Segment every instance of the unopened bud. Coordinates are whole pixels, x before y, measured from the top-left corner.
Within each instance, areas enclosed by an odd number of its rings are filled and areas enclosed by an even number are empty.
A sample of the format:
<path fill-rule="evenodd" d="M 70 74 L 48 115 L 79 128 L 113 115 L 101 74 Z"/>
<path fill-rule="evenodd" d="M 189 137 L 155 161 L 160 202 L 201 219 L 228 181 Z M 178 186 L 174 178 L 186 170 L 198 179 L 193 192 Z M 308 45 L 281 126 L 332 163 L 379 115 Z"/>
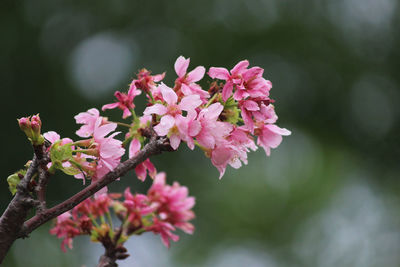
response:
<path fill-rule="evenodd" d="M 33 115 L 31 119 L 31 125 L 32 131 L 33 131 L 35 135 L 40 135 L 42 122 L 41 121 L 38 113 L 37 115 Z"/>
<path fill-rule="evenodd" d="M 20 129 L 25 133 L 28 138 L 32 138 L 32 133 L 31 126 L 30 117 L 23 117 L 19 119 L 17 119 Z"/>
<path fill-rule="evenodd" d="M 31 117 L 23 117 L 19 119 L 18 120 L 19 125 L 20 129 L 24 132 L 33 145 L 42 145 L 44 142 L 44 138 L 41 134 L 41 126 L 42 124 L 40 119 L 39 114 Z"/>

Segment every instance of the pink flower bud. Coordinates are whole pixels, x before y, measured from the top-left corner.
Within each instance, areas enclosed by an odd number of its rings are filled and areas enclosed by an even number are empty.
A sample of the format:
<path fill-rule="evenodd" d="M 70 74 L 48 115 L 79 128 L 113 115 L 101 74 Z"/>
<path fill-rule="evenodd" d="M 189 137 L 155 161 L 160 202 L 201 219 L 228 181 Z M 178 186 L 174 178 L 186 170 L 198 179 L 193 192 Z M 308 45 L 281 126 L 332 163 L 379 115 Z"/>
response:
<path fill-rule="evenodd" d="M 23 117 L 19 119 L 18 120 L 19 126 L 21 130 L 25 132 L 26 130 L 30 130 L 31 126 L 30 118 L 28 117 Z"/>
<path fill-rule="evenodd" d="M 37 115 L 33 115 L 31 119 L 31 127 L 35 135 L 40 135 L 42 122 L 41 121 L 38 113 Z"/>

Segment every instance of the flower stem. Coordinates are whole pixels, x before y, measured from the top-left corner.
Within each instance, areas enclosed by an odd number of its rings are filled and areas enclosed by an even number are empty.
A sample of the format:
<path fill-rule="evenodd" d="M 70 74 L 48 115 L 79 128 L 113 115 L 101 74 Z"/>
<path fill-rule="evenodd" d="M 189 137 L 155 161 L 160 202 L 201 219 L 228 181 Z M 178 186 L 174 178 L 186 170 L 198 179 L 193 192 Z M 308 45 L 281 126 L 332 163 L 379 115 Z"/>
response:
<path fill-rule="evenodd" d="M 210 99 L 205 106 L 205 108 L 206 108 L 211 105 L 214 100 L 215 100 L 218 95 L 217 93 L 213 95 L 211 99 L 210 97 Z"/>
<path fill-rule="evenodd" d="M 125 126 L 123 127 L 131 128 L 131 125 L 127 124 L 128 123 L 116 122 L 112 122 L 115 123 L 120 126 Z"/>

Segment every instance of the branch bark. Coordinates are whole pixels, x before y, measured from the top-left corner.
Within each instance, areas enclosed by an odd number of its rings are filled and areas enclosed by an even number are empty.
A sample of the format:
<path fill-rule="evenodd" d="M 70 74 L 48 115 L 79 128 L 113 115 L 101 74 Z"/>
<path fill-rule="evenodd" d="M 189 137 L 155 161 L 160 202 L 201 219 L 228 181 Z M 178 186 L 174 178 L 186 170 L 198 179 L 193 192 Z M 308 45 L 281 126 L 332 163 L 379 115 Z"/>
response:
<path fill-rule="evenodd" d="M 122 244 L 118 244 L 118 241 L 122 233 L 123 229 L 121 226 L 120 228 L 116 229 L 115 235 L 113 239 L 111 239 L 109 235 L 105 235 L 101 241 L 102 244 L 105 249 L 105 253 L 100 257 L 97 267 L 116 267 L 119 265 L 115 262 L 118 260 L 122 260 L 125 259 L 130 256 L 127 252 L 127 250 Z"/>
<path fill-rule="evenodd" d="M 20 182 L 17 187 L 17 191 L 14 197 L 3 214 L 0 219 L 0 265 L 12 244 L 17 238 L 23 224 L 27 216 L 29 211 L 38 203 L 32 198 L 28 189 L 31 180 L 33 176 L 36 172 L 41 158 L 37 158 L 43 155 L 38 152 L 39 148 L 35 147 L 35 154 L 31 163 L 24 177 Z"/>

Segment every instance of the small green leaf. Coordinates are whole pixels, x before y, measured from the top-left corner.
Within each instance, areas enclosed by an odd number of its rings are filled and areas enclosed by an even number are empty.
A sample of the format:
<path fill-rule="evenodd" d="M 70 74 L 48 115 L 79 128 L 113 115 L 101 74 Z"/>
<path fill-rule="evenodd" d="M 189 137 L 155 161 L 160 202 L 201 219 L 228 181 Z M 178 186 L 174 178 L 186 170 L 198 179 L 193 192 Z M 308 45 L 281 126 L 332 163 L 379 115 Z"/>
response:
<path fill-rule="evenodd" d="M 71 144 L 69 144 L 61 145 L 61 141 L 57 141 L 57 142 L 53 144 L 50 150 L 50 156 L 53 163 L 57 161 L 63 162 L 72 158 L 72 151 Z"/>
<path fill-rule="evenodd" d="M 15 173 L 13 174 L 9 176 L 8 175 L 7 181 L 9 185 L 9 189 L 13 196 L 15 194 L 17 190 L 16 188 L 20 181 L 20 179 L 17 173 Z"/>
<path fill-rule="evenodd" d="M 69 175 L 73 176 L 71 175 L 76 175 L 80 173 L 81 173 L 81 171 L 75 167 L 63 167 L 62 165 L 60 166 L 62 167 L 58 168 L 66 174 Z"/>
<path fill-rule="evenodd" d="M 26 171 L 25 170 L 21 170 L 17 172 L 9 176 L 8 175 L 7 181 L 9 185 L 9 189 L 13 196 L 15 194 L 17 190 L 17 186 L 20 182 L 20 177 L 23 177 L 26 173 Z"/>

